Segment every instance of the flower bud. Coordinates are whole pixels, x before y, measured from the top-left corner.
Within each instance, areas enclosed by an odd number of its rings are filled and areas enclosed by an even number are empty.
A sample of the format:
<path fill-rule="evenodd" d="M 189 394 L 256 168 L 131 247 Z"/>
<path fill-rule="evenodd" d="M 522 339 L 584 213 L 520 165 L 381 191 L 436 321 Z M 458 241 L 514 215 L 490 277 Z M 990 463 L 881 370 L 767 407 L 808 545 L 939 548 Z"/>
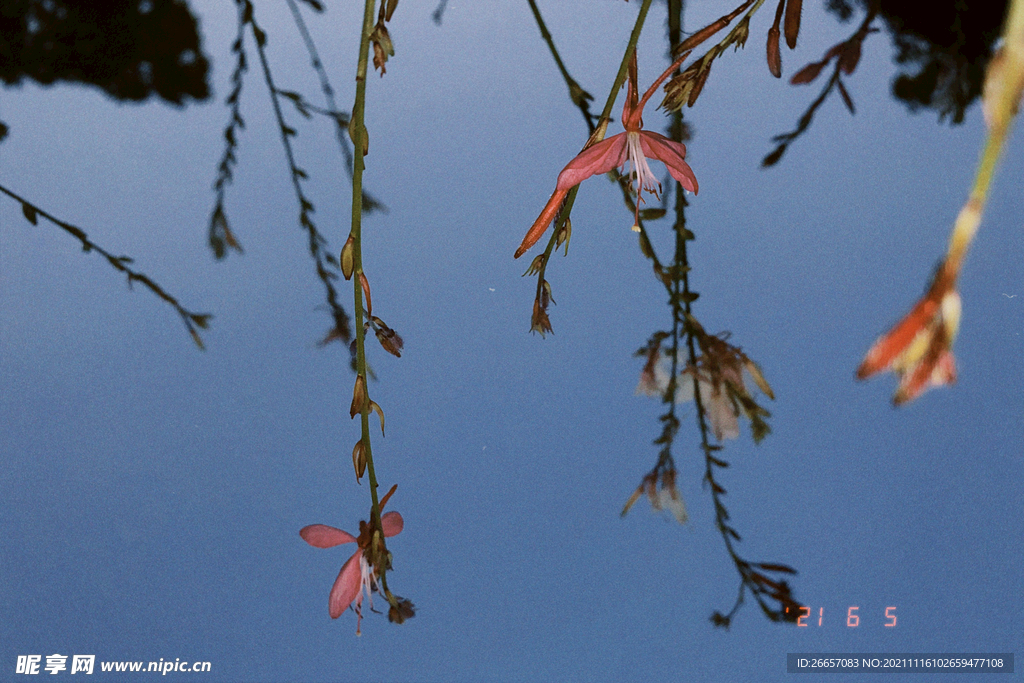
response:
<path fill-rule="evenodd" d="M 350 234 L 340 254 L 340 260 L 342 272 L 346 280 L 350 280 L 353 274 L 354 268 L 354 236 Z"/>
<path fill-rule="evenodd" d="M 353 463 L 358 483 L 365 472 L 366 466 L 366 461 L 364 445 L 363 441 L 360 439 L 356 443 L 352 453 Z"/>
<path fill-rule="evenodd" d="M 559 230 L 556 235 L 556 242 L 555 249 L 557 250 L 564 242 L 565 246 L 565 256 L 568 252 L 568 245 L 571 238 L 572 227 L 571 224 L 571 220 L 567 217 L 561 228 Z"/>

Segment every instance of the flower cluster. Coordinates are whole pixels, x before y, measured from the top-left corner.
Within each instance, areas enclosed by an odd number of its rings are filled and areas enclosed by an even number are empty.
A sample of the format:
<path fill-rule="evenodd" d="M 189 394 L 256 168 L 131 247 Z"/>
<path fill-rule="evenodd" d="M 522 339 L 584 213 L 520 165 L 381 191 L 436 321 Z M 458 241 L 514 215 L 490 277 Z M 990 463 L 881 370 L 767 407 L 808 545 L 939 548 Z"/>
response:
<path fill-rule="evenodd" d="M 728 333 L 708 335 L 694 318 L 688 316 L 687 325 L 692 331 L 702 352 L 695 364 L 687 363 L 675 379 L 675 398 L 678 403 L 694 399 L 694 386 L 698 387 L 700 403 L 710 422 L 713 433 L 718 440 L 735 439 L 740 435 L 738 419 L 742 414 L 750 420 L 753 438 L 757 443 L 771 431 L 764 419 L 771 415 L 755 401 L 747 387 L 746 377 L 772 400 L 775 396 L 756 363 L 744 354 L 741 349 L 728 343 Z M 650 350 L 635 393 L 663 397 L 668 391 L 671 378 L 671 358 L 658 346 Z"/>

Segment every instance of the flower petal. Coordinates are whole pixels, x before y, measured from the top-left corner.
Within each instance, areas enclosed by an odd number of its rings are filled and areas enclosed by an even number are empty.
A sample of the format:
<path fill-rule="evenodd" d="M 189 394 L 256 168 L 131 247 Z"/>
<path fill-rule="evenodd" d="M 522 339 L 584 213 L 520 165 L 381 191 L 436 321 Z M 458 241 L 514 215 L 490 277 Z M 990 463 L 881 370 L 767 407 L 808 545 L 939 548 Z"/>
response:
<path fill-rule="evenodd" d="M 876 341 L 866 355 L 856 374 L 858 379 L 864 379 L 878 372 L 889 369 L 897 358 L 910 347 L 919 334 L 924 333 L 940 308 L 940 302 L 930 293 L 919 301 L 907 316 L 898 323 L 888 332 Z M 918 359 L 908 359 L 912 363 Z"/>
<path fill-rule="evenodd" d="M 361 588 L 361 575 L 360 558 L 362 554 L 361 548 L 344 564 L 331 590 L 329 598 L 329 611 L 331 618 L 338 618 L 350 605 L 359 593 Z"/>
<path fill-rule="evenodd" d="M 738 417 L 728 396 L 725 387 L 716 388 L 707 382 L 700 381 L 700 393 L 703 404 L 708 412 L 713 432 L 719 441 L 723 441 L 727 439 L 737 439 L 739 435 Z"/>
<path fill-rule="evenodd" d="M 621 133 L 595 144 L 584 150 L 571 161 L 566 166 L 559 175 L 556 186 L 558 190 L 568 190 L 590 177 L 596 175 L 606 173 L 613 169 L 622 165 L 626 159 L 626 133 Z"/>
<path fill-rule="evenodd" d="M 300 530 L 300 535 L 306 542 L 315 547 L 322 548 L 330 548 L 344 543 L 355 542 L 357 539 L 347 532 L 330 526 L 319 524 L 315 524 L 307 526 Z"/>
<path fill-rule="evenodd" d="M 932 340 L 927 352 L 921 361 L 901 375 L 897 391 L 893 398 L 894 405 L 901 405 L 915 399 L 931 386 L 938 386 L 956 383 L 955 361 L 952 353 L 948 349 L 943 334 L 937 334 Z"/>
<path fill-rule="evenodd" d="M 528 231 L 519 247 L 514 254 L 514 258 L 518 258 L 534 245 L 546 231 L 549 226 L 556 218 L 569 190 L 556 189 L 548 201 L 538 218 Z"/>
<path fill-rule="evenodd" d="M 698 190 L 698 183 L 692 170 L 685 160 L 685 146 L 653 131 L 643 130 L 639 131 L 641 148 L 646 157 L 662 161 L 673 178 L 679 182 L 684 188 L 696 194 Z"/>
<path fill-rule="evenodd" d="M 391 511 L 382 515 L 381 520 L 383 531 L 385 537 L 391 537 L 396 535 L 402 531 L 404 527 L 404 521 L 400 514 L 395 511 Z"/>

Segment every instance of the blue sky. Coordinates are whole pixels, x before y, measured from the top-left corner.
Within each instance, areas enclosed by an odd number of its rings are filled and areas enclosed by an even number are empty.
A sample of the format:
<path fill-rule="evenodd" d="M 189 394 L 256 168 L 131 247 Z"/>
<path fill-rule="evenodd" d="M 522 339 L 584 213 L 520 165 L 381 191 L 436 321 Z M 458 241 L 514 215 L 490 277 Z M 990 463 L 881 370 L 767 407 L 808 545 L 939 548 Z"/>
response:
<path fill-rule="evenodd" d="M 431 2 L 400 6 L 391 29 L 397 51 L 385 77 L 369 81 L 367 186 L 391 211 L 365 219 L 365 256 L 376 312 L 407 341 L 401 360 L 374 349 L 372 395 L 387 413 L 387 438 L 373 440 L 381 483 L 400 487 L 389 505 L 405 517 L 388 583 L 420 608 L 402 627 L 370 614 L 357 639 L 353 613 L 330 620 L 326 595 L 348 551 L 311 549 L 297 535 L 303 525 L 322 522 L 353 531 L 368 512 L 368 490 L 353 483 L 349 454 L 359 428 L 347 416 L 352 379 L 343 348 L 317 348 L 329 324 L 305 244 L 265 88 L 251 70 L 244 91 L 245 130 L 227 214 L 247 253 L 216 264 L 204 243 L 226 109 L 216 102 L 179 110 L 156 104 L 120 105 L 81 87 L 6 89 L 0 113 L 13 132 L 0 147 L 0 181 L 136 263 L 189 307 L 216 315 L 198 353 L 173 311 L 46 224 L 30 226 L 15 203 L 0 199 L 0 521 L 0 670 L 11 672 L 18 654 L 95 654 L 98 660 L 210 660 L 210 680 L 782 680 L 787 652 L 1020 652 L 1024 630 L 1021 494 L 1024 415 L 1024 208 L 1017 180 L 1024 175 L 1024 145 L 1013 135 L 960 287 L 965 311 L 955 349 L 960 382 L 895 411 L 891 376 L 857 384 L 852 375 L 864 352 L 922 293 L 971 181 L 984 135 L 976 107 L 960 127 L 938 125 L 932 113 L 909 114 L 889 96 L 892 49 L 886 34 L 869 37 L 861 66 L 848 82 L 858 115 L 831 100 L 775 170 L 758 168 L 772 135 L 789 130 L 817 91 L 770 78 L 761 51 L 771 12 L 762 9 L 746 50 L 719 59 L 698 104 L 686 114 L 696 133 L 687 155 L 702 187 L 688 212 L 696 315 L 709 331 L 729 330 L 774 386 L 772 435 L 756 447 L 747 435 L 727 444 L 724 486 L 744 557 L 793 565 L 796 598 L 824 614 L 823 625 L 799 629 L 768 623 L 750 601 L 727 632 L 711 627 L 709 614 L 731 607 L 739 583 L 713 522 L 692 406 L 684 406 L 675 456 L 692 521 L 683 528 L 639 505 L 623 520 L 620 507 L 656 459 L 659 403 L 633 394 L 642 364 L 631 353 L 671 320 L 663 292 L 639 251 L 618 191 L 600 177 L 583 183 L 574 212 L 571 251 L 551 264 L 554 336 L 528 334 L 534 285 L 512 253 L 587 135 L 524 3 L 451 3 L 440 28 L 430 22 Z M 601 2 L 587 9 L 540 5 L 570 70 L 600 103 L 607 94 L 636 14 L 633 4 Z M 347 179 L 328 124 L 292 118 L 319 225 L 338 250 L 348 229 Z M 344 107 L 352 102 L 357 10 L 334 6 L 311 23 Z M 257 5 L 280 86 L 319 96 L 286 9 Z M 217 101 L 227 95 L 234 13 L 226 3 L 198 6 Z M 852 32 L 811 3 L 797 51 L 782 54 L 787 75 Z M 663 9 L 655 5 L 640 45 L 640 81 L 649 82 L 664 64 Z M 687 26 L 696 29 L 724 10 L 702 5 L 687 12 Z M 863 624 L 850 630 L 840 618 L 856 604 Z M 883 627 L 886 606 L 897 606 L 898 627 Z M 668 226 L 655 222 L 656 245 L 668 245 Z"/>

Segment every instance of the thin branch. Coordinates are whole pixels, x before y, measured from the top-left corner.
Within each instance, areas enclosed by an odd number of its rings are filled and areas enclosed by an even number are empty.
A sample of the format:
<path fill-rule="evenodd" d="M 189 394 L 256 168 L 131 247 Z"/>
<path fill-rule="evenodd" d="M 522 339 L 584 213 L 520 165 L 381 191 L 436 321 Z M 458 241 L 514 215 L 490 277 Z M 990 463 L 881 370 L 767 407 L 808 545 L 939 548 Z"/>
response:
<path fill-rule="evenodd" d="M 308 246 L 315 263 L 317 275 L 323 283 L 334 323 L 334 328 L 323 341 L 338 339 L 347 343 L 351 337 L 348 315 L 338 302 L 333 280 L 337 279 L 337 259 L 326 252 L 327 240 L 319 231 L 311 217 L 316 208 L 305 195 L 300 182 L 308 176 L 296 163 L 290 137 L 297 135 L 297 131 L 286 124 L 280 104 L 280 92 L 275 86 L 265 48 L 267 35 L 259 26 L 254 17 L 250 0 L 236 0 L 242 7 L 240 21 L 249 25 L 254 38 L 264 77 L 271 96 L 271 102 L 280 132 L 290 172 L 291 181 L 300 207 L 299 222 L 308 235 Z"/>
<path fill-rule="evenodd" d="M 130 288 L 134 282 L 141 283 L 158 297 L 172 306 L 178 313 L 193 340 L 200 349 L 205 348 L 197 329 L 207 329 L 211 314 L 194 313 L 183 307 L 178 300 L 145 274 L 132 268 L 133 259 L 127 256 L 116 256 L 89 239 L 85 231 L 58 218 L 0 184 L 0 191 L 20 203 L 24 217 L 33 225 L 38 225 L 38 217 L 44 218 L 74 237 L 81 243 L 83 251 L 88 252 L 94 251 L 104 257 L 114 269 L 125 274 Z"/>
<path fill-rule="evenodd" d="M 286 0 L 311 59 L 311 64 L 318 76 L 327 106 L 326 110 L 311 105 L 307 105 L 310 110 L 329 116 L 336 122 L 336 136 L 344 157 L 346 169 L 351 181 L 353 170 L 353 155 L 349 145 L 347 129 L 350 116 L 345 112 L 341 112 L 337 106 L 334 96 L 334 92 L 314 41 L 300 12 L 294 0 Z M 387 207 L 364 190 L 362 197 L 363 209 L 364 213 L 371 213 L 375 211 L 387 213 Z"/>

